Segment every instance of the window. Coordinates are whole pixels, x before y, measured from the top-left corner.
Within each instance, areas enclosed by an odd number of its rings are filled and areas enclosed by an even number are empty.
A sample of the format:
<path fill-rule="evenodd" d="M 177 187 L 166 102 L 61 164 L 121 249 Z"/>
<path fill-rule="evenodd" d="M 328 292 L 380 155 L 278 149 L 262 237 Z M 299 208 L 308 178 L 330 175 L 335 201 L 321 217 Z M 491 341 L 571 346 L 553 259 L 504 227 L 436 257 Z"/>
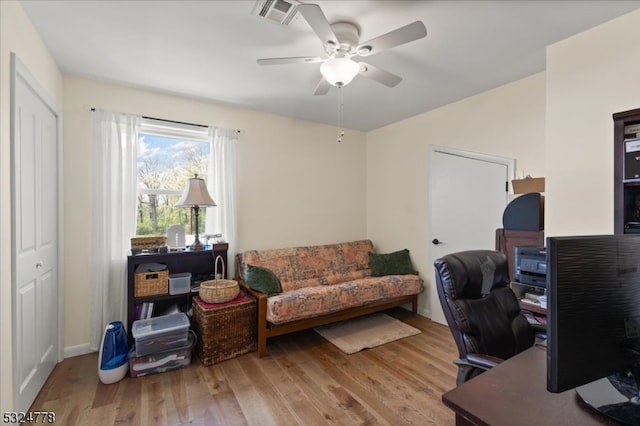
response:
<path fill-rule="evenodd" d="M 146 118 L 143 118 L 138 138 L 137 177 L 138 177 L 136 234 L 141 236 L 148 235 L 166 235 L 166 231 L 169 226 L 178 224 L 184 226 L 186 234 L 193 234 L 192 225 L 191 208 L 174 207 L 181 195 L 189 178 L 197 174 L 208 182 L 210 158 L 212 151 L 207 127 Z M 200 209 L 199 233 L 204 234 L 207 209 Z"/>

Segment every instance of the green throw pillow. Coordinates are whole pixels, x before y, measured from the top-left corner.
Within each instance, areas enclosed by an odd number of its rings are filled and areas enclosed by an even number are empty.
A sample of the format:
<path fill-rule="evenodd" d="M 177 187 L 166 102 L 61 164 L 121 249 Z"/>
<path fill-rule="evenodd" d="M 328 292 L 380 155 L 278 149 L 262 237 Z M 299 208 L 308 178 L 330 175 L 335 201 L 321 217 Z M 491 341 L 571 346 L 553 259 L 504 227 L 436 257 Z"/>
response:
<path fill-rule="evenodd" d="M 277 276 L 269 269 L 259 266 L 247 265 L 245 273 L 245 280 L 249 287 L 255 290 L 263 293 L 269 296 L 278 294 L 282 292 L 281 284 Z"/>
<path fill-rule="evenodd" d="M 404 249 L 392 253 L 384 254 L 369 253 L 369 257 L 372 276 L 399 275 L 412 274 L 416 273 L 409 256 L 409 249 Z"/>

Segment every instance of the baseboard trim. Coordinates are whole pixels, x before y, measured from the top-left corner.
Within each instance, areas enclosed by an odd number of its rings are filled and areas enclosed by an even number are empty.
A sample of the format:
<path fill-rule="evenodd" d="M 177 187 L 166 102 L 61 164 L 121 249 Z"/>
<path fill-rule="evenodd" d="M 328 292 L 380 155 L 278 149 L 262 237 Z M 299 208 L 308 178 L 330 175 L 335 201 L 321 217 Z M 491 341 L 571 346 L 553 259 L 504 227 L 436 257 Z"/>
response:
<path fill-rule="evenodd" d="M 83 355 L 91 353 L 95 351 L 90 348 L 90 343 L 83 344 L 74 346 L 64 347 L 64 359 Z"/>

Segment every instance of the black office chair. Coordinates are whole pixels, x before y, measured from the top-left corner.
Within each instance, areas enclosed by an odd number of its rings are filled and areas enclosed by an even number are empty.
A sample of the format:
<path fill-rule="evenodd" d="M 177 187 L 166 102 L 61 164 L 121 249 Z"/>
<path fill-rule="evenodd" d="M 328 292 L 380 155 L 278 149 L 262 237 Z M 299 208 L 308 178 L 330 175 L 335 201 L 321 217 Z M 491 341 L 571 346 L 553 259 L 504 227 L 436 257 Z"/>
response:
<path fill-rule="evenodd" d="M 509 286 L 508 265 L 506 256 L 500 252 L 489 250 L 474 250 L 450 254 L 434 261 L 437 288 L 439 297 L 444 314 L 459 351 L 459 358 L 453 362 L 459 366 L 456 384 L 459 385 L 533 345 L 535 340 L 535 332 L 521 312 L 518 300 Z"/>

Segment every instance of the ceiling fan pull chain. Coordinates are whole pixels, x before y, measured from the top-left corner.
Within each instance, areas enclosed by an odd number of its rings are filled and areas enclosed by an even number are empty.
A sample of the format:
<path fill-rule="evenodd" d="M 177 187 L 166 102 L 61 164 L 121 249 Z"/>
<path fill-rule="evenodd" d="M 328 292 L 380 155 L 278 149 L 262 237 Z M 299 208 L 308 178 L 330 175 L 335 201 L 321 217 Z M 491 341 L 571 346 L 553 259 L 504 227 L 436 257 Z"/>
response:
<path fill-rule="evenodd" d="M 339 85 L 338 89 L 339 93 L 339 123 L 340 131 L 337 140 L 337 142 L 342 142 L 342 139 L 345 133 L 344 131 L 343 116 L 344 105 L 343 100 L 343 87 Z"/>

